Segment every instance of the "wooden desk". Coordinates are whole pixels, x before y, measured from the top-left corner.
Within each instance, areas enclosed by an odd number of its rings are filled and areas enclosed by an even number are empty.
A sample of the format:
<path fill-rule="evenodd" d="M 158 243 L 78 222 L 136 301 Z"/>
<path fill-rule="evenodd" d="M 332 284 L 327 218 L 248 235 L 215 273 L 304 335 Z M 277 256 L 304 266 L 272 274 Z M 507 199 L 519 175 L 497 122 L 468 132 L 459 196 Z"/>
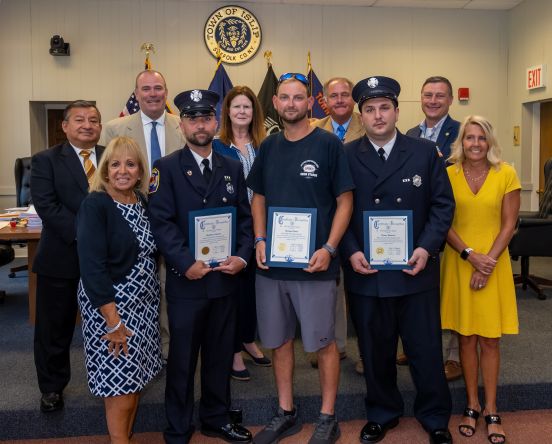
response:
<path fill-rule="evenodd" d="M 33 263 L 36 253 L 37 246 L 41 236 L 41 228 L 12 228 L 8 226 L 0 229 L 0 240 L 19 241 L 23 241 L 27 243 L 28 253 L 28 289 L 29 311 L 29 322 L 33 325 L 35 321 L 36 303 L 36 289 L 37 283 L 36 274 L 32 272 Z"/>

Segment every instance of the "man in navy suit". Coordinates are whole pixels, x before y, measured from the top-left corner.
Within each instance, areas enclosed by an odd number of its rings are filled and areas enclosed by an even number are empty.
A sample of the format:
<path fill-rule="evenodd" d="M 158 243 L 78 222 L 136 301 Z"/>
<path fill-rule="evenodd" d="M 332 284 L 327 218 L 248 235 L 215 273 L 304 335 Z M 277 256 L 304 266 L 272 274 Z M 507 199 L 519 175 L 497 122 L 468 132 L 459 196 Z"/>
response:
<path fill-rule="evenodd" d="M 451 83 L 447 78 L 440 76 L 433 76 L 426 79 L 421 89 L 421 106 L 425 118 L 419 125 L 408 130 L 406 135 L 427 139 L 436 143 L 438 148 L 442 153 L 445 160 L 450 156 L 451 149 L 450 145 L 457 139 L 460 123 L 449 116 L 449 109 L 453 100 L 453 92 Z M 459 379 L 462 375 L 462 368 L 460 364 L 458 337 L 457 332 L 451 332 L 446 352 L 445 374 L 448 381 Z M 407 356 L 401 352 L 397 358 L 397 364 L 407 364 Z"/>
<path fill-rule="evenodd" d="M 101 131 L 101 114 L 93 103 L 81 100 L 70 103 L 65 109 L 62 127 L 68 141 L 40 152 L 32 157 L 31 184 L 32 201 L 43 223 L 42 233 L 32 270 L 37 274 L 36 317 L 34 337 L 34 355 L 39 387 L 42 394 L 40 406 L 42 412 L 51 412 L 63 408 L 63 391 L 70 379 L 70 358 L 69 354 L 77 313 L 77 290 L 80 274 L 77 254 L 75 218 L 82 201 L 87 196 L 89 183 L 85 166 L 91 164 L 89 176 L 96 167 L 104 148 L 97 145 Z"/>
<path fill-rule="evenodd" d="M 353 90 L 353 97 L 358 104 L 366 135 L 344 146 L 355 184 L 353 215 L 340 247 L 344 267 L 345 285 L 349 295 L 350 311 L 357 332 L 365 369 L 367 423 L 361 431 L 360 440 L 364 444 L 381 441 L 388 430 L 398 424 L 399 417 L 403 415 L 403 400 L 397 388 L 395 355 L 399 334 L 410 361 L 412 378 L 417 391 L 414 407 L 415 416 L 429 434 L 431 443 L 440 444 L 453 442 L 448 427 L 451 410 L 451 399 L 442 364 L 441 336 L 439 302 L 439 251 L 453 218 L 454 206 L 453 196 L 442 158 L 434 143 L 402 135 L 397 129 L 399 84 L 393 79 L 381 76 L 374 76 L 357 83 Z M 375 270 L 366 257 L 364 211 L 394 211 L 411 210 L 413 251 L 408 260 L 408 268 L 394 270 Z"/>
<path fill-rule="evenodd" d="M 422 87 L 421 94 L 421 108 L 426 118 L 419 125 L 412 128 L 407 131 L 406 135 L 430 140 L 436 143 L 445 160 L 451 155 L 450 146 L 458 136 L 460 123 L 449 116 L 449 109 L 453 101 L 453 92 L 451 83 L 447 78 L 440 76 L 433 76 L 426 79 Z"/>
<path fill-rule="evenodd" d="M 202 424 L 202 433 L 235 443 L 251 441 L 251 433 L 241 425 L 233 423 L 230 417 L 230 379 L 236 323 L 236 293 L 239 281 L 236 275 L 244 269 L 252 253 L 253 239 L 251 215 L 243 171 L 239 161 L 219 154 L 212 150 L 212 141 L 217 128 L 215 108 L 219 95 L 206 89 L 181 92 L 174 100 L 181 113 L 181 128 L 187 140 L 186 146 L 156 161 L 154 165 L 150 187 L 149 215 L 152 230 L 158 246 L 167 264 L 166 292 L 170 335 L 170 345 L 167 367 L 165 403 L 168 427 L 164 433 L 166 443 L 188 443 L 193 433 L 194 376 L 199 354 L 201 351 L 201 397 L 199 405 L 199 417 Z M 221 207 L 235 207 L 235 252 L 218 264 L 207 264 L 198 258 L 189 229 L 190 212 L 197 210 L 215 209 Z M 205 245 L 200 251 L 207 255 L 209 247 Z"/>

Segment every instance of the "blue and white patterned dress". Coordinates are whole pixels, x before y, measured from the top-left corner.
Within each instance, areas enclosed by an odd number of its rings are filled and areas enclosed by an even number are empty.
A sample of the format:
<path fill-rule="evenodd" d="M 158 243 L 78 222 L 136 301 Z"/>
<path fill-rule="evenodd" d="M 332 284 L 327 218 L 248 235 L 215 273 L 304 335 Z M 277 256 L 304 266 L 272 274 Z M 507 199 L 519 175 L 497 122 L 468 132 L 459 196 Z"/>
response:
<path fill-rule="evenodd" d="M 128 356 L 121 353 L 116 360 L 108 351 L 108 341 L 100 339 L 106 332 L 105 321 L 99 310 L 92 307 L 83 287 L 81 279 L 78 292 L 78 300 L 81 312 L 88 383 L 91 393 L 96 396 L 106 397 L 139 392 L 152 379 L 158 374 L 162 367 L 158 316 L 159 308 L 159 286 L 155 257 L 156 247 L 144 209 L 140 203 L 132 204 L 123 204 L 114 202 L 124 218 L 129 224 L 136 236 L 139 244 L 139 253 L 137 261 L 127 276 L 119 283 L 114 286 L 116 292 L 115 301 L 118 312 L 123 322 L 134 334 L 127 338 Z"/>

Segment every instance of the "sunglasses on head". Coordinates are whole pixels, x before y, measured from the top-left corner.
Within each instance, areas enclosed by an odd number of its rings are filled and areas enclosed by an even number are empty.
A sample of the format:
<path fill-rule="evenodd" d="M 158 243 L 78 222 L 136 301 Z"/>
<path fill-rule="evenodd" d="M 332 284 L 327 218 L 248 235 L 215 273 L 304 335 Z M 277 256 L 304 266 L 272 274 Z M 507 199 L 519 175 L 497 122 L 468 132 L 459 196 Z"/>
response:
<path fill-rule="evenodd" d="M 309 86 L 309 81 L 307 77 L 300 73 L 294 73 L 290 72 L 281 75 L 278 81 L 278 83 L 280 83 L 287 80 L 294 79 L 295 79 L 307 86 Z"/>

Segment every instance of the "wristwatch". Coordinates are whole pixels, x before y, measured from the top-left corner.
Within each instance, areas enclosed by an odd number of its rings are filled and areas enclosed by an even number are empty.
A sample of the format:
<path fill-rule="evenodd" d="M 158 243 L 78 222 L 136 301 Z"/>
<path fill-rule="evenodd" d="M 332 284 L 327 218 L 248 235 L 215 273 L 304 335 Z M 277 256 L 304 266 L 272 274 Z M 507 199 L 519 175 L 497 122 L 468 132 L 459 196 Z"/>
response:
<path fill-rule="evenodd" d="M 328 244 L 326 243 L 322 245 L 322 248 L 329 252 L 331 257 L 333 258 L 336 257 L 337 253 L 336 249 Z"/>
<path fill-rule="evenodd" d="M 464 249 L 460 254 L 461 259 L 466 260 L 467 260 L 468 257 L 473 250 L 474 249 L 467 247 L 469 248 Z"/>

